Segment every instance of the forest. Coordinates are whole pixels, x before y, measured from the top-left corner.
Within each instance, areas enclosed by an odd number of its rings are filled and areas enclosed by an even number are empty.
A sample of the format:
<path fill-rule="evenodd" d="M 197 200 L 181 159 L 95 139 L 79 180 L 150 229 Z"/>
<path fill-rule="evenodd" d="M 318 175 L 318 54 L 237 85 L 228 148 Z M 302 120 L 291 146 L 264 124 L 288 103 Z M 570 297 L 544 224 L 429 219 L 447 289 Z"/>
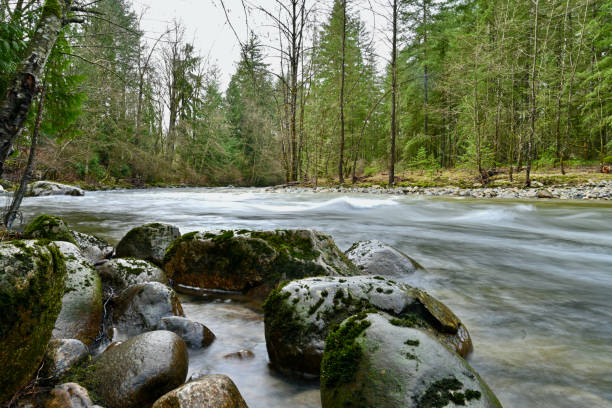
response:
<path fill-rule="evenodd" d="M 3 101 L 0 159 L 3 178 L 18 181 L 26 169 L 30 153 L 37 155 L 30 165 L 32 179 L 53 179 L 93 185 L 163 185 L 168 184 L 261 186 L 293 181 L 316 185 L 323 182 L 350 183 L 381 173 L 389 185 L 399 182 L 404 172 L 467 169 L 486 183 L 487 175 L 498 171 L 529 186 L 531 169 L 546 168 L 563 175 L 571 166 L 588 166 L 602 173 L 612 161 L 612 0 L 388 0 L 376 3 L 354 0 L 283 0 L 269 8 L 244 0 L 245 19 L 253 12 L 265 17 L 277 36 L 270 40 L 253 28 L 245 39 L 236 34 L 241 52 L 227 89 L 223 89 L 220 69 L 203 56 L 187 38 L 185 27 L 177 20 L 161 34 L 146 33 L 141 26 L 142 17 L 128 0 L 69 1 L 63 0 L 1 0 L 0 5 L 0 94 L 9 96 L 33 49 L 45 46 L 50 55 L 40 69 L 40 77 L 18 130 L 11 131 L 6 118 L 7 96 Z M 55 36 L 43 45 L 38 34 L 50 13 L 61 17 Z M 369 13 L 376 13 L 378 24 L 372 29 L 363 19 Z M 382 38 L 383 46 L 375 45 L 374 37 Z"/>

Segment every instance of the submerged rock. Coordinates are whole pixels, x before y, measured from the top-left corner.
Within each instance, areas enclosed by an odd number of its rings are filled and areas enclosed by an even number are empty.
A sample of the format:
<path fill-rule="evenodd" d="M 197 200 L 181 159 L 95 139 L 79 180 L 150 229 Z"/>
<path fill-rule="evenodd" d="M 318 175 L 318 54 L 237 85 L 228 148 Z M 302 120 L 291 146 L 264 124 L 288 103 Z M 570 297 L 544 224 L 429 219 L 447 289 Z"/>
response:
<path fill-rule="evenodd" d="M 72 366 L 85 360 L 89 355 L 87 347 L 84 343 L 76 339 L 52 339 L 49 343 L 45 354 L 42 375 L 47 378 L 58 378 L 67 372 Z"/>
<path fill-rule="evenodd" d="M 152 408 L 248 408 L 247 405 L 233 381 L 228 377 L 224 375 L 207 375 L 195 381 L 190 382 L 174 390 L 163 396 L 155 402 Z"/>
<path fill-rule="evenodd" d="M 96 267 L 104 283 L 109 285 L 116 290 L 121 290 L 132 285 L 150 282 L 168 283 L 165 273 L 159 268 L 153 264 L 144 260 L 129 258 L 130 259 L 114 258 L 98 264 Z"/>
<path fill-rule="evenodd" d="M 150 282 L 131 286 L 122 292 L 119 297 L 115 302 L 115 306 L 113 310 L 113 323 L 120 333 L 129 336 L 133 336 L 145 332 L 154 330 L 161 318 L 168 316 L 184 316 L 183 311 L 179 300 L 175 292 L 165 285 L 157 282 Z"/>
<path fill-rule="evenodd" d="M 377 240 L 369 240 L 367 241 L 360 241 L 353 244 L 350 249 L 344 253 L 364 274 L 373 275 L 378 275 L 395 278 L 404 278 L 423 267 L 407 255 L 393 247 Z"/>
<path fill-rule="evenodd" d="M 148 260 L 160 266 L 163 262 L 164 256 L 167 249 L 181 234 L 178 228 L 172 225 L 159 223 L 152 223 L 131 229 L 118 244 L 116 250 L 117 257 L 130 257 Z"/>
<path fill-rule="evenodd" d="M 78 339 L 87 345 L 91 345 L 99 333 L 103 318 L 102 285 L 98 274 L 93 266 L 81 254 L 79 248 L 69 242 L 58 241 L 56 243 L 64 257 L 67 273 L 65 291 L 62 300 L 62 309 L 57 319 L 53 333 L 53 338 L 67 338 Z"/>
<path fill-rule="evenodd" d="M 291 282 L 283 287 L 272 292 L 264 304 L 264 316 L 266 344 L 271 363 L 277 368 L 285 372 L 318 376 L 326 338 L 332 326 L 359 312 L 372 309 L 386 312 L 393 316 L 398 325 L 419 327 L 431 333 L 462 356 L 466 356 L 473 348 L 468 331 L 458 318 L 444 305 L 422 291 L 403 284 L 399 284 L 381 277 L 362 276 L 344 278 L 332 277 L 310 278 Z"/>
<path fill-rule="evenodd" d="M 81 188 L 69 185 L 54 182 L 46 181 L 38 181 L 28 185 L 26 191 L 25 196 L 27 197 L 36 196 L 34 197 L 44 196 L 59 195 L 80 196 L 84 196 L 84 192 Z"/>
<path fill-rule="evenodd" d="M 157 324 L 157 330 L 166 330 L 171 331 L 180 336 L 190 348 L 200 348 L 209 346 L 215 340 L 215 334 L 202 324 L 180 316 L 171 316 L 167 317 L 162 317 Z"/>
<path fill-rule="evenodd" d="M 501 404 L 486 384 L 466 361 L 441 343 L 427 331 L 417 328 L 397 326 L 393 317 L 382 313 L 367 313 L 363 312 L 344 321 L 339 327 L 332 331 L 327 339 L 321 370 L 321 398 L 323 408 L 350 407 L 394 408 L 403 407 L 436 408 L 460 406 L 490 408 L 501 408 Z"/>
<path fill-rule="evenodd" d="M 42 214 L 31 221 L 24 229 L 24 235 L 29 238 L 36 239 L 47 239 L 53 241 L 62 241 L 69 242 L 77 246 L 77 244 L 72 233 L 62 218 L 50 215 Z"/>
<path fill-rule="evenodd" d="M 188 367 L 188 352 L 184 341 L 174 333 L 166 331 L 152 331 L 140 335 L 109 349 L 96 358 L 90 365 L 70 373 L 69 378 L 85 387 L 96 395 L 99 400 L 95 401 L 108 408 L 138 408 L 150 406 L 161 396 L 183 384 L 186 378 Z"/>
<path fill-rule="evenodd" d="M 109 243 L 95 236 L 75 231 L 71 231 L 75 240 L 83 256 L 92 263 L 95 263 L 101 260 L 109 258 L 114 254 L 114 248 Z"/>
<path fill-rule="evenodd" d="M 12 395 L 31 379 L 43 358 L 47 344 L 51 337 L 55 321 L 61 310 L 66 270 L 63 257 L 55 244 L 51 243 L 47 244 L 35 241 L 13 241 L 0 243 L 0 340 L 0 365 L 2 372 L 0 376 L 0 405 L 10 399 Z"/>
<path fill-rule="evenodd" d="M 207 289 L 214 289 L 245 292 L 256 295 L 265 295 L 281 281 L 321 275 L 336 276 L 350 276 L 358 274 L 358 270 L 336 246 L 331 237 L 309 230 L 279 230 L 272 232 L 243 231 L 224 231 L 220 233 L 193 233 L 185 234 L 168 249 L 164 261 L 164 268 L 169 277 L 177 284 Z"/>

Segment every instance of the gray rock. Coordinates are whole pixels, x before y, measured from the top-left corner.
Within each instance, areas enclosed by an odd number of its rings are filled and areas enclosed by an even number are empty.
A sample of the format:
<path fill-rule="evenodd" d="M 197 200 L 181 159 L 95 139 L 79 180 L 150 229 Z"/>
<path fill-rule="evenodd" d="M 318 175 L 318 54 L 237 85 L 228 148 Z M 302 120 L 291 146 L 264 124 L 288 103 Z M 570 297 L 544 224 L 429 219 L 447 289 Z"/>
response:
<path fill-rule="evenodd" d="M 28 197 L 33 196 L 37 197 L 44 196 L 59 195 L 80 196 L 84 196 L 84 191 L 80 188 L 77 187 L 59 183 L 47 181 L 38 181 L 28 185 L 26 191 L 26 196 Z"/>
<path fill-rule="evenodd" d="M 114 248 L 105 241 L 95 236 L 75 231 L 71 231 L 78 246 L 81 251 L 82 255 L 92 263 L 95 263 L 101 260 L 111 257 L 114 252 Z"/>
<path fill-rule="evenodd" d="M 247 405 L 233 381 L 228 377 L 224 375 L 207 375 L 195 381 L 190 382 L 174 390 L 163 396 L 155 402 L 152 408 L 248 408 Z"/>
<path fill-rule="evenodd" d="M 87 390 L 78 384 L 74 383 L 66 383 L 57 386 L 51 391 L 49 397 L 45 402 L 45 408 L 93 408 L 94 406 L 90 398 Z"/>
<path fill-rule="evenodd" d="M 551 199 L 553 198 L 553 194 L 549 191 L 547 190 L 540 190 L 537 192 L 537 196 L 538 198 L 547 199 Z"/>
<path fill-rule="evenodd" d="M 125 235 L 118 244 L 116 250 L 117 256 L 125 258 L 130 257 L 148 260 L 158 265 L 162 264 L 167 248 L 181 235 L 178 228 L 169 224 L 153 223 L 134 228 Z"/>
<path fill-rule="evenodd" d="M 363 313 L 347 319 L 329 335 L 321 369 L 321 399 L 323 408 L 354 407 L 394 408 L 401 407 L 441 407 L 501 408 L 501 404 L 486 384 L 466 361 L 441 343 L 429 333 L 421 329 L 397 326 L 393 317 L 382 313 Z"/>
<path fill-rule="evenodd" d="M 102 287 L 101 281 L 95 269 L 89 261 L 82 256 L 79 248 L 69 242 L 57 241 L 56 243 L 64 257 L 67 273 L 65 293 L 62 299 L 62 309 L 56 321 L 53 333 L 53 338 L 63 338 L 78 339 L 87 345 L 91 345 L 99 333 L 103 318 Z"/>
<path fill-rule="evenodd" d="M 167 330 L 173 332 L 181 337 L 190 348 L 201 348 L 209 346 L 215 338 L 215 334 L 202 324 L 180 316 L 169 316 L 167 317 L 162 317 L 159 321 L 156 328 L 159 330 Z"/>
<path fill-rule="evenodd" d="M 188 367 L 188 350 L 183 340 L 174 333 L 166 331 L 152 331 L 137 336 L 106 351 L 99 356 L 88 366 L 77 372 L 78 382 L 86 387 L 100 398 L 102 404 L 108 408 L 138 408 L 150 406 L 161 396 L 183 384 L 186 378 Z"/>
<path fill-rule="evenodd" d="M 330 277 L 311 278 L 294 281 L 272 292 L 264 304 L 264 316 L 266 344 L 271 363 L 281 371 L 285 372 L 318 376 L 326 338 L 332 326 L 359 312 L 371 309 L 387 312 L 403 324 L 413 324 L 430 332 L 460 355 L 465 357 L 472 349 L 472 343 L 468 331 L 458 318 L 444 305 L 421 290 L 377 276 L 359 276 L 346 278 Z"/>
<path fill-rule="evenodd" d="M 188 233 L 173 243 L 166 253 L 164 268 L 169 277 L 177 284 L 206 289 L 215 289 L 246 292 L 256 296 L 265 296 L 281 281 L 321 275 L 340 276 L 351 276 L 360 273 L 357 269 L 337 247 L 331 237 L 309 230 L 246 231 L 230 231 L 215 233 Z"/>
<path fill-rule="evenodd" d="M 366 241 L 359 241 L 352 245 L 350 249 L 344 253 L 364 274 L 373 275 L 378 275 L 395 278 L 404 278 L 419 269 L 424 269 L 419 264 L 407 255 L 393 247 L 377 240 L 370 240 Z"/>
<path fill-rule="evenodd" d="M 0 243 L 0 365 L 2 374 L 0 376 L 0 405 L 8 401 L 14 393 L 27 383 L 36 372 L 43 358 L 47 344 L 51 337 L 55 321 L 61 310 L 66 270 L 62 255 L 54 243 L 44 244 L 38 241 L 11 241 Z"/>
<path fill-rule="evenodd" d="M 52 339 L 49 343 L 45 354 L 42 375 L 47 378 L 59 378 L 69 370 L 72 366 L 85 360 L 89 355 L 87 347 L 84 343 L 76 339 Z"/>
<path fill-rule="evenodd" d="M 113 322 L 115 327 L 121 335 L 130 337 L 148 331 L 155 330 L 157 324 L 162 317 L 171 316 L 184 316 L 183 311 L 179 300 L 175 292 L 165 285 L 157 282 L 150 282 L 131 286 L 123 291 L 115 302 L 115 306 L 113 309 Z"/>
<path fill-rule="evenodd" d="M 96 267 L 104 283 L 109 285 L 116 290 L 121 290 L 132 285 L 150 282 L 168 283 L 165 273 L 159 268 L 148 261 L 131 258 L 128 259 L 116 258 L 98 264 L 97 263 Z"/>

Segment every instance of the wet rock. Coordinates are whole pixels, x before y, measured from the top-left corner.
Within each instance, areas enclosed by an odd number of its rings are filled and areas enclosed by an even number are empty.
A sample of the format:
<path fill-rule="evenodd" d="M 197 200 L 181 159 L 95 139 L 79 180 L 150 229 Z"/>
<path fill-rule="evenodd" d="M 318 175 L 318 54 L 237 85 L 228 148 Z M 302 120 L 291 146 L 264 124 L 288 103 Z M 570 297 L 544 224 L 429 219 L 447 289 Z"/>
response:
<path fill-rule="evenodd" d="M 166 250 L 181 235 L 178 228 L 168 224 L 152 223 L 131 229 L 118 244 L 116 250 L 117 257 L 130 257 L 148 260 L 158 265 L 162 264 Z"/>
<path fill-rule="evenodd" d="M 355 242 L 345 254 L 364 274 L 385 276 L 395 278 L 402 278 L 422 268 L 419 264 L 407 255 L 393 247 L 377 240 Z"/>
<path fill-rule="evenodd" d="M 99 356 L 89 365 L 74 373 L 75 381 L 87 388 L 99 398 L 98 403 L 108 408 L 138 408 L 150 406 L 161 396 L 183 384 L 187 375 L 188 365 L 188 352 L 184 341 L 174 333 L 166 331 L 151 331 L 132 338 L 106 351 Z"/>
<path fill-rule="evenodd" d="M 51 390 L 49 398 L 45 401 L 44 408 L 93 408 L 94 406 L 90 398 L 87 390 L 78 384 L 74 383 L 67 383 L 56 386 L 53 390 Z"/>
<path fill-rule="evenodd" d="M 458 318 L 444 305 L 421 290 L 380 277 L 361 276 L 344 278 L 332 277 L 311 278 L 294 281 L 272 292 L 264 304 L 264 316 L 266 344 L 271 363 L 282 372 L 311 376 L 318 376 L 326 338 L 332 326 L 359 312 L 372 309 L 383 311 L 393 316 L 399 324 L 417 326 L 431 333 L 462 356 L 466 356 L 473 348 L 468 331 Z"/>
<path fill-rule="evenodd" d="M 25 196 L 27 197 L 36 196 L 34 197 L 57 195 L 84 196 L 84 191 L 80 188 L 77 187 L 59 183 L 47 181 L 38 181 L 28 185 L 26 191 Z"/>
<path fill-rule="evenodd" d="M 31 379 L 43 358 L 47 344 L 51 337 L 55 321 L 61 310 L 66 270 L 63 257 L 55 244 L 45 244 L 35 241 L 0 242 L 0 365 L 2 374 L 0 376 L 0 405 L 10 399 L 12 395 Z"/>
<path fill-rule="evenodd" d="M 131 258 L 126 259 L 116 258 L 95 265 L 104 283 L 109 285 L 118 291 L 127 288 L 128 286 L 150 282 L 168 283 L 165 273 L 159 268 L 148 261 Z"/>
<path fill-rule="evenodd" d="M 255 355 L 251 350 L 239 350 L 239 351 L 227 354 L 223 356 L 226 359 L 230 359 L 247 360 L 252 359 L 256 356 Z"/>
<path fill-rule="evenodd" d="M 427 331 L 414 327 L 398 327 L 394 317 L 381 313 L 364 313 L 347 319 L 328 336 L 321 371 L 321 399 L 323 408 L 350 407 L 369 407 L 386 408 L 409 407 L 454 407 L 458 406 L 492 408 L 501 408 L 501 404 L 485 383 L 465 360 L 441 343 Z"/>
<path fill-rule="evenodd" d="M 233 381 L 228 377 L 224 375 L 208 375 L 195 381 L 190 382 L 170 392 L 159 399 L 154 404 L 152 408 L 247 408 L 247 405 Z"/>
<path fill-rule="evenodd" d="M 24 235 L 29 238 L 36 239 L 47 239 L 53 241 L 65 241 L 76 245 L 75 239 L 64 220 L 59 217 L 43 214 L 32 220 L 24 229 Z"/>
<path fill-rule="evenodd" d="M 215 289 L 246 292 L 256 296 L 264 296 L 281 281 L 321 275 L 338 276 L 358 275 L 358 270 L 336 246 L 331 237 L 309 230 L 279 230 L 272 232 L 243 231 L 224 231 L 220 233 L 188 233 L 173 243 L 166 253 L 164 268 L 169 277 L 177 284 L 206 289 Z"/>
<path fill-rule="evenodd" d="M 539 198 L 548 199 L 552 199 L 553 197 L 552 193 L 550 191 L 546 190 L 539 190 L 537 193 L 537 197 Z"/>
<path fill-rule="evenodd" d="M 89 355 L 87 347 L 84 343 L 76 339 L 52 339 L 49 343 L 45 354 L 42 375 L 47 378 L 59 378 L 69 370 L 72 366 L 85 360 Z"/>
<path fill-rule="evenodd" d="M 171 316 L 184 316 L 183 311 L 179 300 L 175 292 L 165 285 L 157 282 L 150 282 L 131 286 L 123 291 L 115 302 L 115 306 L 113 309 L 113 323 L 120 333 L 128 336 L 132 336 L 155 329 L 158 323 L 162 317 Z"/>
<path fill-rule="evenodd" d="M 83 257 L 78 247 L 68 242 L 58 241 L 56 244 L 64 257 L 67 273 L 65 291 L 62 300 L 62 309 L 56 321 L 53 333 L 53 338 L 68 338 L 77 339 L 89 346 L 93 343 L 99 332 L 103 317 L 102 286 L 98 273 L 88 260 Z"/>
<path fill-rule="evenodd" d="M 190 348 L 200 348 L 209 346 L 215 338 L 215 334 L 202 324 L 183 317 L 175 316 L 170 316 L 168 317 L 162 317 L 157 324 L 157 330 L 167 330 L 173 332 L 181 337 Z"/>
<path fill-rule="evenodd" d="M 95 236 L 75 231 L 71 231 L 75 240 L 83 256 L 92 263 L 95 263 L 101 260 L 109 258 L 113 255 L 114 251 L 113 247 L 105 241 Z"/>

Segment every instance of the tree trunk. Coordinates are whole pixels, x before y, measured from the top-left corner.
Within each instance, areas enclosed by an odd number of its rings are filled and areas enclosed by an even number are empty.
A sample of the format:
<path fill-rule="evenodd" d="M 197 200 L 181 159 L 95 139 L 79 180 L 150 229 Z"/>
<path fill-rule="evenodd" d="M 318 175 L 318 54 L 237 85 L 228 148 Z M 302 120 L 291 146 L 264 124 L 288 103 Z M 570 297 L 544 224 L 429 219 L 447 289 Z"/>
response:
<path fill-rule="evenodd" d="M 9 82 L 8 88 L 0 104 L 0 177 L 2 176 L 5 162 L 11 152 L 13 144 L 23 127 L 30 109 L 32 101 L 39 92 L 41 87 L 41 77 L 44 71 L 46 63 L 61 30 L 68 10 L 72 4 L 72 0 L 46 0 L 44 4 L 40 19 L 26 51 L 15 73 Z"/>
<path fill-rule="evenodd" d="M 531 79 L 531 112 L 530 123 L 531 127 L 528 141 L 527 164 L 525 182 L 526 187 L 531 187 L 531 169 L 535 128 L 535 123 L 537 110 L 536 91 L 536 83 L 538 42 L 539 0 L 535 0 L 534 3 L 535 10 L 533 35 L 534 37 L 533 41 Z"/>
<path fill-rule="evenodd" d="M 345 64 L 346 42 L 346 6 L 347 8 L 346 0 L 343 0 L 342 4 L 343 20 L 342 45 L 341 66 L 341 76 L 340 99 L 340 154 L 338 167 L 339 183 L 344 185 L 344 177 L 343 173 L 344 159 L 345 131 L 344 101 L 345 81 Z"/>
<path fill-rule="evenodd" d="M 389 186 L 393 186 L 395 181 L 395 155 L 396 133 L 396 110 L 397 88 L 397 42 L 398 20 L 398 0 L 393 0 L 392 34 L 392 51 L 391 68 L 392 84 L 391 107 L 391 124 L 390 147 L 389 170 Z"/>
<path fill-rule="evenodd" d="M 44 106 L 47 85 L 44 81 L 38 105 L 38 110 L 36 118 L 35 127 L 32 135 L 31 146 L 26 167 L 19 186 L 13 197 L 10 207 L 4 215 L 4 225 L 6 229 L 10 229 L 17 216 L 20 206 L 26 191 L 27 185 L 30 181 L 34 165 L 36 150 Z"/>

